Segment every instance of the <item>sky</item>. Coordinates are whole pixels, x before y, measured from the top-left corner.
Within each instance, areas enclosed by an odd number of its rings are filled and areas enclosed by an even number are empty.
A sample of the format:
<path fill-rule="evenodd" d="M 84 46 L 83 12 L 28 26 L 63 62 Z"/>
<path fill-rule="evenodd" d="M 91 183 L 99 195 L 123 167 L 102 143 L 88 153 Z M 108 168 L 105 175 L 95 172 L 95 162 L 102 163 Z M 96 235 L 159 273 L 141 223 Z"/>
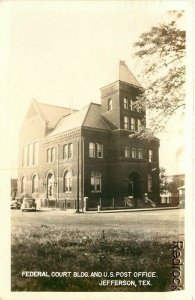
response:
<path fill-rule="evenodd" d="M 1 127 L 6 134 L 4 138 L 8 148 L 3 150 L 8 158 L 1 161 L 1 168 L 11 169 L 11 176 L 16 177 L 18 153 L 19 132 L 32 99 L 43 102 L 66 107 L 71 107 L 79 109 L 91 102 L 100 103 L 100 88 L 116 80 L 117 69 L 120 60 L 125 60 L 132 73 L 136 76 L 141 84 L 141 78 L 137 77 L 141 66 L 133 56 L 134 52 L 133 44 L 137 41 L 140 34 L 150 29 L 151 27 L 167 20 L 166 9 L 180 9 L 179 4 L 174 8 L 174 2 L 148 1 L 146 5 L 145 1 L 91 1 L 33 1 L 20 1 L 14 2 L 9 1 L 0 3 L 0 53 L 0 68 L 5 71 L 0 74 L 0 83 L 1 111 L 3 115 L 0 121 Z M 184 142 L 183 123 L 174 120 L 169 125 L 166 132 L 161 134 L 160 165 L 166 168 L 168 174 L 175 174 L 184 173 L 184 158 L 177 155 Z"/>

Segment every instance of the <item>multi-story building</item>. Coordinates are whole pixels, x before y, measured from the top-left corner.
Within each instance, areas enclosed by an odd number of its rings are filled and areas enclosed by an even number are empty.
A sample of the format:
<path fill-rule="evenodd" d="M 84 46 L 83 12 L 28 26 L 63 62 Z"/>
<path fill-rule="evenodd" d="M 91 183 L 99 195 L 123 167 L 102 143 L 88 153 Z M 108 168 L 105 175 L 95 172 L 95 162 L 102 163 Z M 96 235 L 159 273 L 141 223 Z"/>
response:
<path fill-rule="evenodd" d="M 88 198 L 87 207 L 108 206 L 126 206 L 125 200 L 127 196 L 131 196 L 135 199 L 143 199 L 146 192 L 154 202 L 159 202 L 159 180 L 158 176 L 159 164 L 159 140 L 153 136 L 149 139 L 141 138 L 136 133 L 145 128 L 145 111 L 135 108 L 136 97 L 144 90 L 123 61 L 119 63 L 119 76 L 116 81 L 106 86 L 101 89 L 101 104 L 91 103 L 79 111 L 32 101 L 20 133 L 19 169 L 18 176 L 18 196 L 28 195 L 40 199 L 41 206 L 55 206 L 63 208 L 76 208 L 79 202 L 80 209 L 84 204 L 84 198 Z"/>

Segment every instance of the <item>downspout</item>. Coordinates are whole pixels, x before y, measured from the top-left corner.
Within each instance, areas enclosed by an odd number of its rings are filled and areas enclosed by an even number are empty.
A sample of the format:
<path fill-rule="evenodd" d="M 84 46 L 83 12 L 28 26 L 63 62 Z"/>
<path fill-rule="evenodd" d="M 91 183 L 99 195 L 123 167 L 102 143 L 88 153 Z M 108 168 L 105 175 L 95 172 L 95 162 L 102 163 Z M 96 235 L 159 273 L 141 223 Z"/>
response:
<path fill-rule="evenodd" d="M 58 204 L 59 196 L 59 144 L 57 144 L 57 202 Z"/>
<path fill-rule="evenodd" d="M 82 144 L 81 149 L 81 177 L 82 175 L 81 180 L 81 195 L 82 207 L 82 211 L 83 213 L 84 203 L 84 139 L 82 135 L 81 137 L 81 146 Z"/>

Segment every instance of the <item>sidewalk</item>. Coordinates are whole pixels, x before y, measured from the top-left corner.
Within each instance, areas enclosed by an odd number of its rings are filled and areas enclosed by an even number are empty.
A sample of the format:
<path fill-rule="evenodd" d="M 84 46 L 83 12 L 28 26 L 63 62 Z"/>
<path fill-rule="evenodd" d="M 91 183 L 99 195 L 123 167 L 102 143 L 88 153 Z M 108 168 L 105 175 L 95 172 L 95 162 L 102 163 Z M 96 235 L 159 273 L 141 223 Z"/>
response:
<path fill-rule="evenodd" d="M 126 209 L 102 210 L 98 211 L 96 210 L 92 211 L 88 211 L 82 212 L 80 209 L 80 213 L 89 214 L 94 214 L 111 213 L 129 212 L 138 212 L 149 211 L 166 210 L 180 209 L 180 207 L 148 207 L 146 208 Z M 46 208 L 41 208 L 37 210 L 42 211 L 56 211 L 73 214 L 76 214 L 76 210 L 74 209 L 69 209 L 65 210 L 57 208 L 50 208 L 44 207 Z"/>
<path fill-rule="evenodd" d="M 144 208 L 128 209 L 124 209 L 112 210 L 108 210 L 92 211 L 86 211 L 85 213 L 89 214 L 94 213 L 98 214 L 101 213 L 111 213 L 128 212 L 137 212 L 150 211 L 163 210 L 167 210 L 180 209 L 180 207 L 154 207 L 156 208 L 150 207 L 152 208 L 148 207 L 150 208 Z"/>

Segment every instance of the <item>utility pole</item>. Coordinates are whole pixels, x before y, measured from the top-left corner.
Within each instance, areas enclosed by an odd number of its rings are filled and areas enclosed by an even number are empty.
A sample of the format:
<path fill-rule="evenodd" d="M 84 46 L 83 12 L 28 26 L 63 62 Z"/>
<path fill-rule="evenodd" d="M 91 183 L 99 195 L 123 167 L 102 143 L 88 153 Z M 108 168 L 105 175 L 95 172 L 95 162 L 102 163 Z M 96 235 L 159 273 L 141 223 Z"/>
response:
<path fill-rule="evenodd" d="M 79 151 L 80 147 L 79 142 L 78 140 L 78 144 L 77 151 L 78 151 L 77 158 L 77 204 L 76 213 L 79 213 L 79 172 L 80 168 L 79 167 Z"/>

